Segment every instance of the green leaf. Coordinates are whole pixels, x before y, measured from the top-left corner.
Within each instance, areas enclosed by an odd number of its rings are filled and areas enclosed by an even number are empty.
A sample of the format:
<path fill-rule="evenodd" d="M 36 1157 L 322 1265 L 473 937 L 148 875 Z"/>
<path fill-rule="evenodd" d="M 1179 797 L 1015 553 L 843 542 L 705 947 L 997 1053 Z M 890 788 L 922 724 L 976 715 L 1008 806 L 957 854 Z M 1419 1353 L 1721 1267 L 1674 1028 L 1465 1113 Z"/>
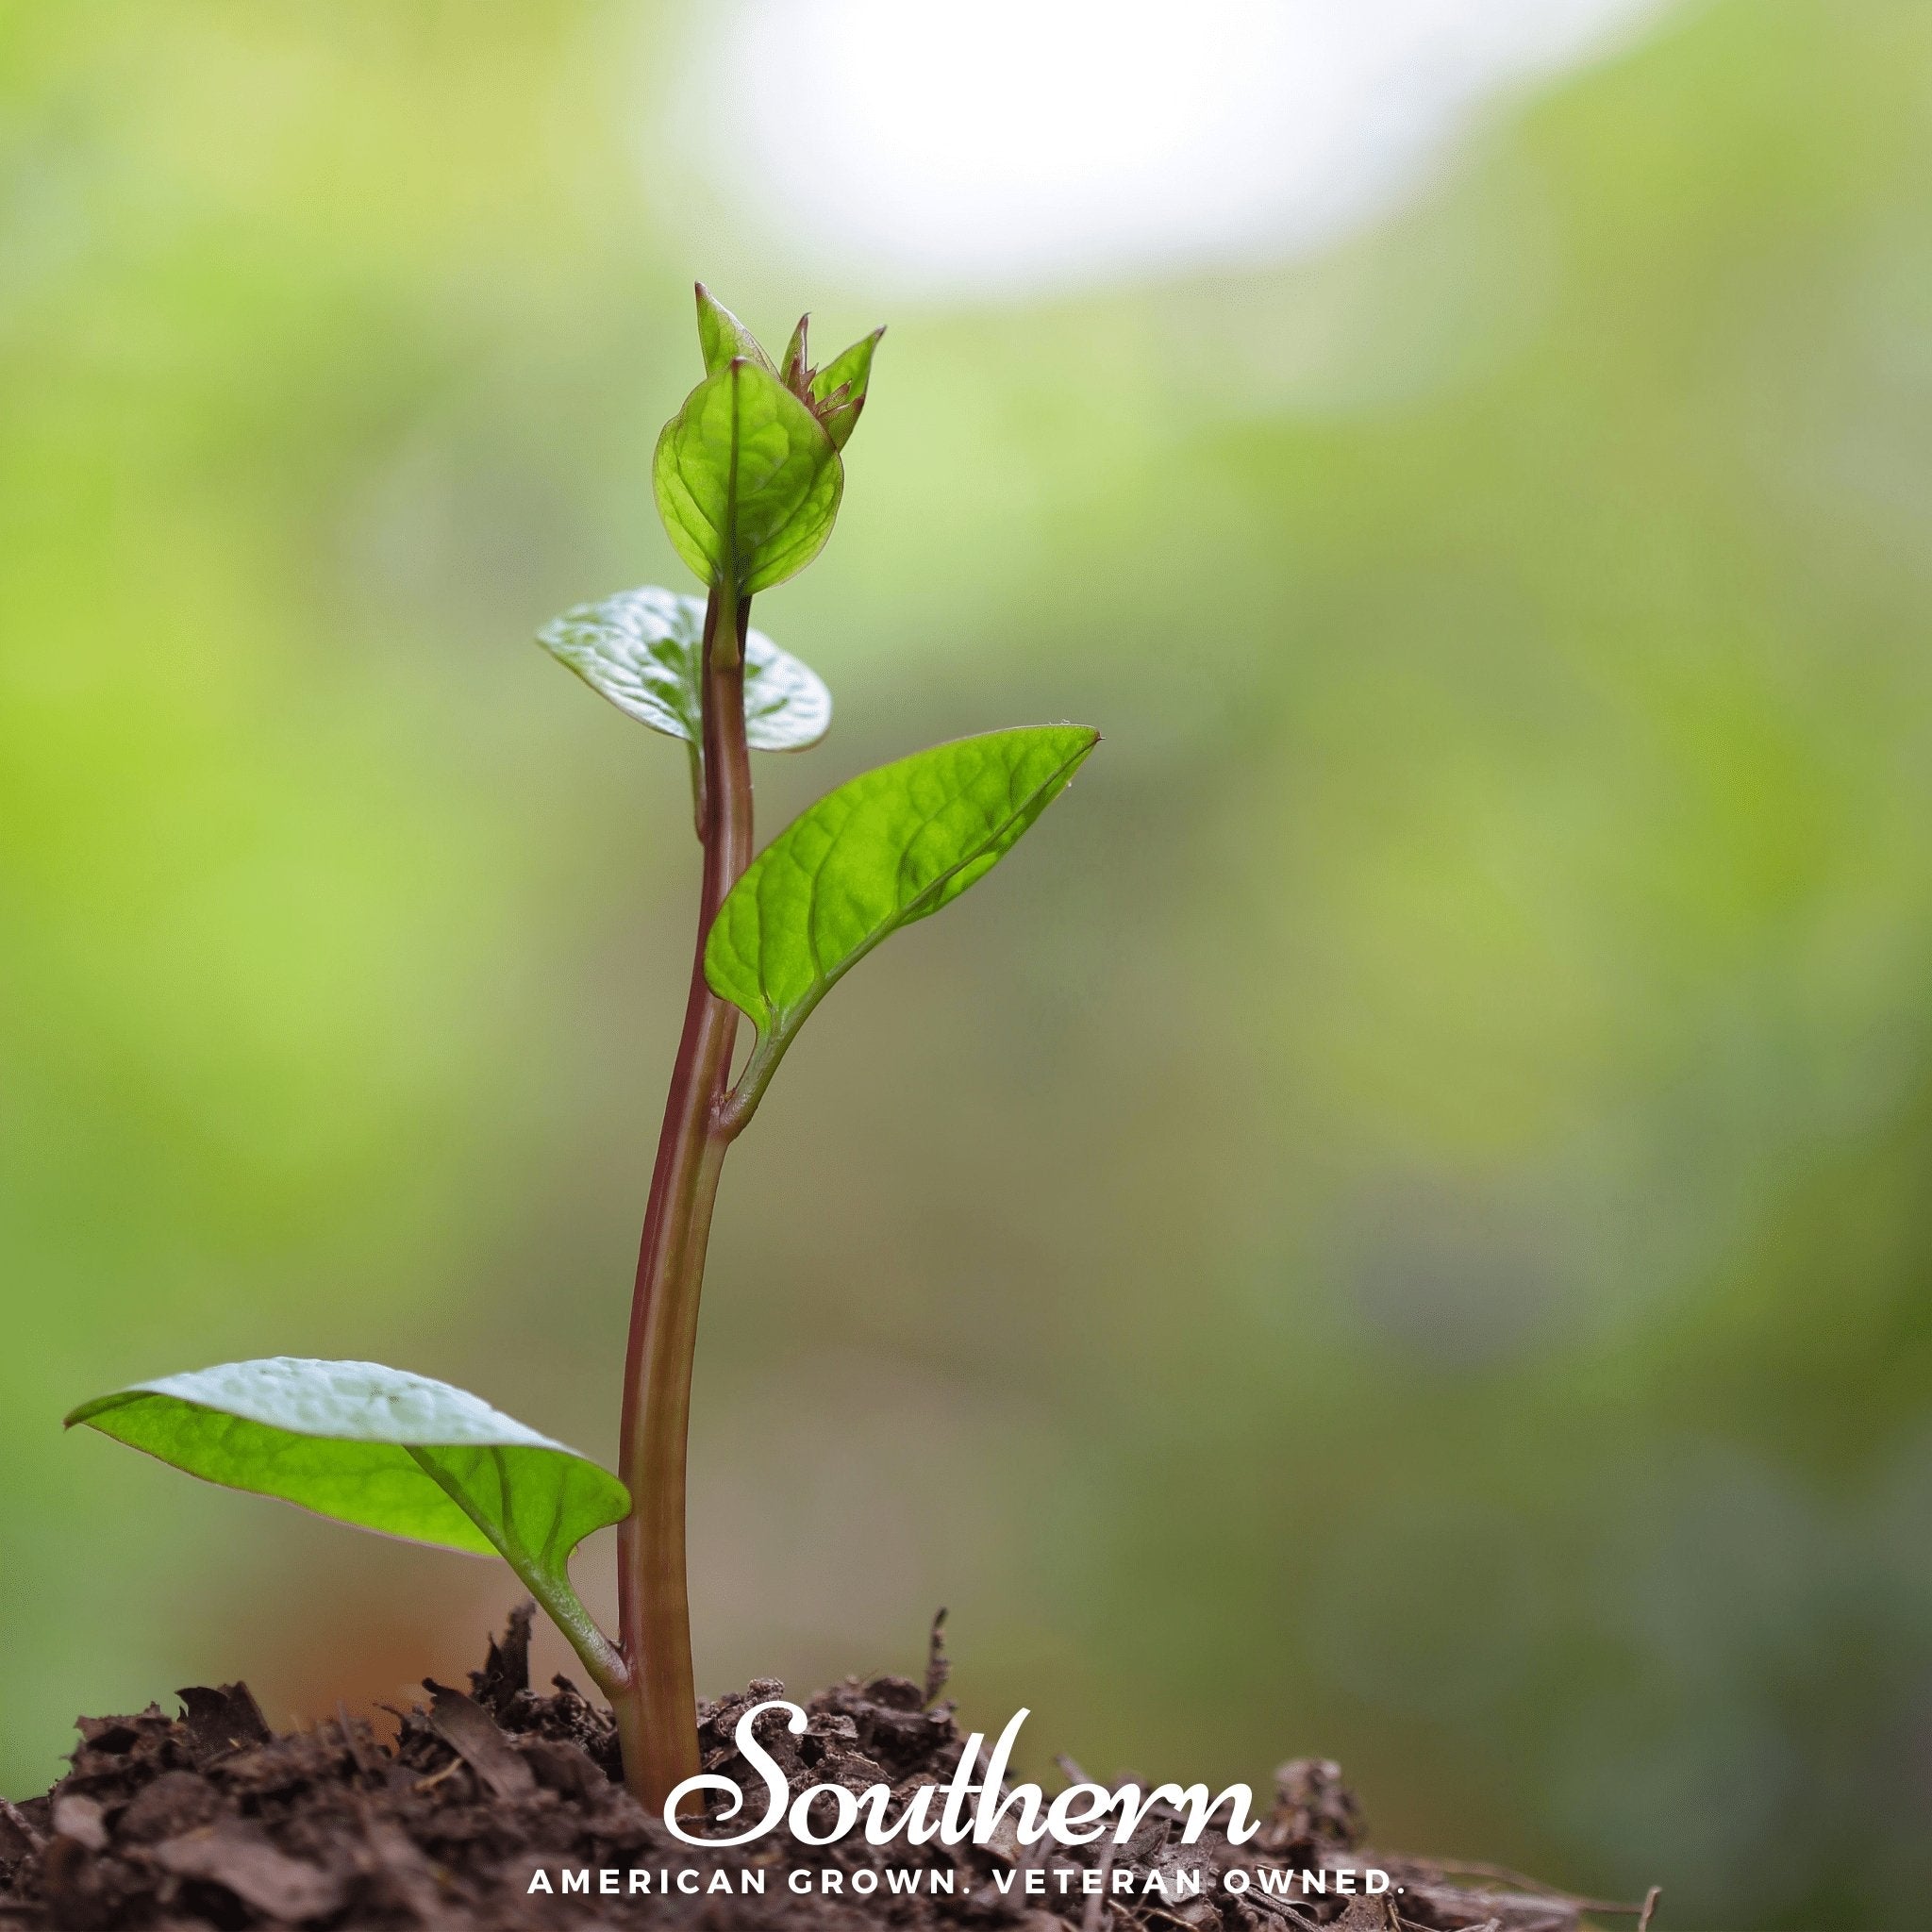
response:
<path fill-rule="evenodd" d="M 679 557 L 708 584 L 725 584 L 743 596 L 770 588 L 807 566 L 829 536 L 842 490 L 842 467 L 835 445 L 808 405 L 791 393 L 768 368 L 740 358 L 705 378 L 660 434 L 654 459 L 654 486 L 658 511 Z"/>
<path fill-rule="evenodd" d="M 569 1554 L 583 1538 L 628 1513 L 626 1488 L 604 1469 L 450 1385 L 372 1363 L 279 1357 L 238 1362 L 147 1382 L 83 1404 L 67 1416 L 212 1483 L 281 1499 L 357 1526 L 470 1554 L 501 1554 L 564 1628 L 595 1675 L 615 1658 L 576 1599 L 566 1574 Z"/>
<path fill-rule="evenodd" d="M 769 371 L 774 369 L 769 357 L 751 331 L 732 312 L 715 300 L 702 282 L 695 284 L 699 341 L 708 375 L 725 369 L 734 358 L 744 357 Z"/>
<path fill-rule="evenodd" d="M 540 643 L 625 714 L 666 735 L 700 744 L 702 646 L 706 599 L 643 586 L 566 612 L 537 634 Z M 833 705 L 829 691 L 815 673 L 754 627 L 745 638 L 745 698 L 746 739 L 751 748 L 769 751 L 801 750 L 821 741 L 829 727 Z"/>
<path fill-rule="evenodd" d="M 848 347 L 815 375 L 809 388 L 814 408 L 835 446 L 842 451 L 865 405 L 874 353 L 886 329 L 880 327 Z"/>
<path fill-rule="evenodd" d="M 781 381 L 796 394 L 805 387 L 803 378 L 808 370 L 809 312 L 801 316 L 789 340 L 778 368 Z"/>
<path fill-rule="evenodd" d="M 997 862 L 1068 784 L 1099 738 L 1090 727 L 1064 725 L 1004 730 L 942 745 L 871 772 L 835 790 L 800 816 L 755 859 L 727 896 L 711 927 L 705 954 L 707 980 L 717 994 L 738 1006 L 759 1029 L 758 1072 L 746 1068 L 752 1103 L 777 1058 L 810 1010 L 841 975 L 893 931 L 949 904 Z"/>

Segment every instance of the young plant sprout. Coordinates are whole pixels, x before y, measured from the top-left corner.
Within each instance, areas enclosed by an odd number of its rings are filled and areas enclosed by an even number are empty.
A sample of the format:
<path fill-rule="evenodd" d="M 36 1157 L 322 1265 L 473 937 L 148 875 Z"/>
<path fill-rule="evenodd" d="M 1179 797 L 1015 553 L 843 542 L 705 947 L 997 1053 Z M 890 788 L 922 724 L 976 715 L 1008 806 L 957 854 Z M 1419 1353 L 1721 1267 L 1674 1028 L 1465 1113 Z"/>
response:
<path fill-rule="evenodd" d="M 374 1364 L 284 1357 L 239 1362 L 142 1383 L 83 1404 L 68 1416 L 207 1480 L 289 1501 L 351 1524 L 464 1552 L 500 1555 L 556 1623 L 613 1709 L 628 1786 L 656 1810 L 699 1768 L 686 1575 L 686 1454 L 690 1392 L 703 1268 L 722 1165 L 802 1025 L 834 983 L 890 934 L 950 903 L 997 863 L 1069 783 L 1099 735 L 1074 724 L 1000 730 L 919 753 L 837 787 L 754 858 L 750 750 L 801 750 L 824 736 L 832 701 L 817 675 L 748 625 L 751 599 L 808 565 L 829 537 L 843 489 L 842 452 L 865 407 L 877 331 L 814 371 L 802 318 L 779 363 L 699 284 L 698 328 L 707 374 L 659 436 L 652 470 L 657 506 L 675 548 L 706 586 L 705 599 L 645 587 L 573 609 L 540 634 L 543 646 L 632 719 L 688 744 L 703 869 L 691 988 L 652 1178 L 632 1306 L 617 1475 L 448 1384 Z M 615 1636 L 599 1629 L 571 1585 L 569 1557 L 587 1535 L 618 1524 L 620 1612 Z M 756 1030 L 748 1054 L 735 1054 L 741 1018 Z"/>

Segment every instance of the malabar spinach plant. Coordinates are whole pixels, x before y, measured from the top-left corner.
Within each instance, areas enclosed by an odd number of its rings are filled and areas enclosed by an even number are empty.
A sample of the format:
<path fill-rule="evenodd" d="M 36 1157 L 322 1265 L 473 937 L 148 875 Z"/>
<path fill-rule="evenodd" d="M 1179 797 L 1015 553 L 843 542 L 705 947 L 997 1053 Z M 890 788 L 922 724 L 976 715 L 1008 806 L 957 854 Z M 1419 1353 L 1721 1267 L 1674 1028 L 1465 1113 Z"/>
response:
<path fill-rule="evenodd" d="M 706 587 L 703 598 L 645 587 L 573 609 L 541 632 L 540 642 L 625 714 L 688 747 L 703 865 L 691 987 L 648 1196 L 625 1369 L 618 1474 L 442 1382 L 369 1363 L 282 1357 L 239 1362 L 145 1382 L 80 1405 L 69 1417 L 211 1482 L 290 1501 L 348 1524 L 459 1551 L 502 1557 L 556 1623 L 614 1709 L 628 1784 L 654 1809 L 699 1770 L 686 1577 L 686 1432 L 703 1265 L 722 1166 L 802 1025 L 834 983 L 895 930 L 942 908 L 994 866 L 1070 782 L 1098 734 L 1069 724 L 996 731 L 927 750 L 861 775 L 820 799 L 754 858 L 750 752 L 805 749 L 828 729 L 832 701 L 818 676 L 748 624 L 752 599 L 806 568 L 830 536 L 843 488 L 843 451 L 865 408 L 877 331 L 814 370 L 803 319 L 778 362 L 699 284 L 697 327 L 707 374 L 659 436 L 652 470 L 657 507 L 675 550 Z M 600 1630 L 571 1586 L 568 1559 L 584 1537 L 618 1525 L 620 1605 L 615 1635 Z M 748 1053 L 736 1053 L 742 1019 L 755 1030 Z"/>

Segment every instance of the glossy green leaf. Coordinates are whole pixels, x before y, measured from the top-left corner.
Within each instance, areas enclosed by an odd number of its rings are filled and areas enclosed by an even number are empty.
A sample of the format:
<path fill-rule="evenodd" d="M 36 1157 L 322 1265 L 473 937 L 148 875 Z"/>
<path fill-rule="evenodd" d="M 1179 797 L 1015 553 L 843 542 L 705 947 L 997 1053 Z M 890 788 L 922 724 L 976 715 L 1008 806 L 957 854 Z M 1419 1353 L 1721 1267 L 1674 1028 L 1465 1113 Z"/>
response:
<path fill-rule="evenodd" d="M 625 1516 L 630 1500 L 623 1484 L 596 1464 L 447 1384 L 374 1364 L 279 1357 L 233 1363 L 148 1382 L 84 1403 L 66 1418 L 68 1425 L 83 1424 L 210 1482 L 288 1501 L 347 1524 L 465 1553 L 502 1555 L 561 1624 L 593 1671 L 609 1665 L 608 1648 L 575 1598 L 565 1566 L 581 1539 Z"/>
<path fill-rule="evenodd" d="M 949 904 L 995 864 L 1066 786 L 1099 739 L 1091 728 L 1065 725 L 999 731 L 941 746 L 871 772 L 835 790 L 800 816 L 756 858 L 727 896 L 713 924 L 706 948 L 706 974 L 712 990 L 748 1014 L 759 1030 L 758 1072 L 747 1071 L 753 1093 L 807 1015 L 840 976 L 893 931 Z"/>
<path fill-rule="evenodd" d="M 769 371 L 773 369 L 771 359 L 753 333 L 727 308 L 716 301 L 702 282 L 695 284 L 699 341 L 708 375 L 725 369 L 734 358 L 745 357 Z"/>
<path fill-rule="evenodd" d="M 842 451 L 865 405 L 874 353 L 885 331 L 882 326 L 856 342 L 817 372 L 809 387 L 814 408 L 835 446 Z"/>
<path fill-rule="evenodd" d="M 617 708 L 653 729 L 695 744 L 702 741 L 701 678 L 706 599 L 643 586 L 566 612 L 539 633 L 538 641 Z M 829 726 L 833 706 L 829 691 L 815 673 L 754 627 L 746 636 L 744 701 L 747 742 L 753 750 L 786 751 L 804 749 L 822 740 Z"/>
<path fill-rule="evenodd" d="M 804 568 L 824 545 L 835 520 L 842 486 L 842 468 L 836 446 L 808 406 L 794 395 L 765 367 L 740 358 L 705 379 L 661 433 L 653 460 L 658 508 L 678 555 L 706 584 L 725 584 L 744 596 L 774 586 Z"/>

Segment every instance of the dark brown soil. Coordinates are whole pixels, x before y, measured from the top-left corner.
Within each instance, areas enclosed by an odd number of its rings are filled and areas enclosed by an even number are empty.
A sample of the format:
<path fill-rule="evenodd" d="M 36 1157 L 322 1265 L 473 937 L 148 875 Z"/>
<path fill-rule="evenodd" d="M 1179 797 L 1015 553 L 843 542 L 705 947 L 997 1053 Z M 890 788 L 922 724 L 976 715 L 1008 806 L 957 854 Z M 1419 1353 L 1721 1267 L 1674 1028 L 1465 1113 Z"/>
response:
<path fill-rule="evenodd" d="M 1365 1852 L 1355 1802 L 1332 1763 L 1298 1759 L 1277 1772 L 1275 1802 L 1260 1837 L 1239 1850 L 1212 1833 L 1192 1848 L 1179 1843 L 1179 1814 L 1157 1807 L 1127 1847 L 873 1846 L 857 1837 L 818 1848 L 780 1833 L 716 1853 L 679 1843 L 621 1788 L 609 1719 L 559 1676 L 550 1695 L 528 1688 L 528 1610 L 519 1612 L 465 1694 L 432 1683 L 390 1745 L 353 1717 L 280 1737 L 271 1733 L 244 1685 L 183 1690 L 181 1713 L 81 1720 L 72 1771 L 43 1798 L 0 1807 L 0 1928 L 240 1932 L 254 1927 L 455 1932 L 609 1925 L 731 1928 L 962 1928 L 962 1932 L 1100 1932 L 1341 1927 L 1346 1932 L 1574 1932 L 1589 1904 L 1507 1875 Z M 810 1700 L 808 1732 L 795 1740 L 774 1720 L 768 1746 L 799 1790 L 814 1784 L 892 1785 L 899 1798 L 952 1774 L 963 1746 L 938 1664 L 924 1687 L 896 1676 L 846 1681 Z M 741 1710 L 782 1687 L 762 1679 L 703 1711 L 704 1764 L 749 1787 L 747 1819 L 763 1810 L 763 1791 L 730 1742 Z M 1230 1894 L 1223 1881 L 1236 1868 L 1326 1874 L 1324 1895 Z M 1379 1900 L 1336 1894 L 1337 1874 L 1385 1868 L 1396 1889 Z M 1105 1891 L 1082 1892 L 1083 1873 L 1106 1862 Z M 589 1873 L 586 1894 L 563 1891 L 564 1875 Z M 649 1892 L 630 1891 L 632 1870 L 648 1874 Z M 788 1886 L 792 1872 L 811 1874 L 804 1895 Z M 541 1870 L 553 1890 L 529 1890 Z"/>

